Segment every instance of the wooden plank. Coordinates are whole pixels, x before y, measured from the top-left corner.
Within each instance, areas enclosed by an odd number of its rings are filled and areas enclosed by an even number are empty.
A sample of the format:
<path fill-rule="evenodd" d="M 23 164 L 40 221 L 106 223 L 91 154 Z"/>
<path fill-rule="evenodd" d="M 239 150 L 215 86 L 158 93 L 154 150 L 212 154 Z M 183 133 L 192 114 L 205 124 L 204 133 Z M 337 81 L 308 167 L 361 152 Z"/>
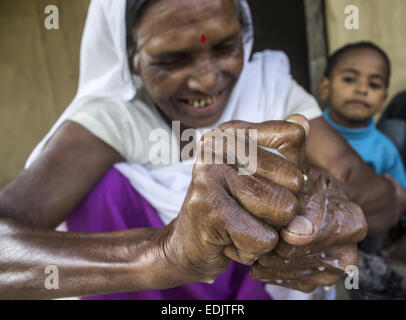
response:
<path fill-rule="evenodd" d="M 372 41 L 381 47 L 387 52 L 392 63 L 393 72 L 389 94 L 391 98 L 400 91 L 406 90 L 406 65 L 405 42 L 406 21 L 405 17 L 406 9 L 406 1 L 402 0 L 339 0 L 326 0 L 327 31 L 329 42 L 329 53 L 348 43 L 364 40 Z M 354 5 L 358 7 L 359 11 L 359 30 L 347 30 L 344 23 L 346 18 L 345 9 L 349 5 Z"/>
<path fill-rule="evenodd" d="M 310 75 L 310 90 L 313 95 L 317 97 L 317 94 L 319 82 L 323 75 L 327 62 L 327 42 L 325 30 L 324 12 L 322 0 L 304 0 L 306 19 L 306 26 L 308 42 L 309 69 Z"/>
<path fill-rule="evenodd" d="M 35 146 L 46 133 L 73 98 L 77 88 L 79 69 L 79 55 L 81 35 L 85 20 L 89 0 L 55 0 L 51 2 L 58 6 L 60 15 L 60 30 L 47 30 L 44 26 L 44 8 L 50 4 L 48 0 L 0 0 L 0 38 L 2 42 L 0 53 L 0 106 L 0 188 L 13 179 L 21 171 L 28 156 Z"/>

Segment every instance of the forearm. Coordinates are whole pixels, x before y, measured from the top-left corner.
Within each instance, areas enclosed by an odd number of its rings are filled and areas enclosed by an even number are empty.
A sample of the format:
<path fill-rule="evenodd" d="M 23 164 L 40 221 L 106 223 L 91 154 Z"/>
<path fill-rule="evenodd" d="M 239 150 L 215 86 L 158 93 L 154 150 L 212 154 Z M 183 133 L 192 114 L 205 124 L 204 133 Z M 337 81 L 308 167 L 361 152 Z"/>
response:
<path fill-rule="evenodd" d="M 406 215 L 406 195 L 399 198 L 401 199 L 399 199 L 400 205 L 400 212 L 401 216 L 402 216 Z"/>
<path fill-rule="evenodd" d="M 39 158 L 32 165 L 0 192 L 0 298 L 50 298 L 91 295 L 115 292 L 135 291 L 173 287 L 183 283 L 185 274 L 176 269 L 177 263 L 170 264 L 163 249 L 169 234 L 170 226 L 159 229 L 139 229 L 108 233 L 75 233 L 57 232 L 53 229 L 67 219 L 74 210 L 111 168 L 116 163 L 124 161 L 120 154 L 104 142 L 76 123 L 67 121 L 55 134 Z M 46 289 L 45 282 L 53 274 L 45 273 L 47 266 L 55 266 L 59 272 L 59 289 Z"/>
<path fill-rule="evenodd" d="M 160 250 L 161 234 L 160 229 L 136 229 L 111 233 L 74 233 L 58 232 L 51 230 L 39 230 L 27 228 L 9 219 L 0 219 L 0 299 L 44 299 L 66 297 L 70 297 L 165 288 L 176 285 L 177 278 L 164 276 L 173 269 L 167 264 Z M 50 268 L 46 274 L 47 266 L 55 266 Z M 52 285 L 46 283 L 52 278 Z"/>

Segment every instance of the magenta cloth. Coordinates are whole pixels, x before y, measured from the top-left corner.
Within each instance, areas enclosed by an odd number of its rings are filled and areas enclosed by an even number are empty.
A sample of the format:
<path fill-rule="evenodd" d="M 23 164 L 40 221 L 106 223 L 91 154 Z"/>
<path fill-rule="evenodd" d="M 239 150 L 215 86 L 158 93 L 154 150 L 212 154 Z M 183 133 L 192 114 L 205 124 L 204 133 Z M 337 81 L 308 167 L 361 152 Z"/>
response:
<path fill-rule="evenodd" d="M 68 230 L 72 232 L 107 232 L 123 230 L 134 228 L 159 228 L 164 225 L 154 208 L 131 186 L 126 178 L 117 170 L 112 168 L 99 182 L 79 205 L 67 220 Z M 187 285 L 171 289 L 109 294 L 82 298 L 94 300 L 120 299 L 127 300 L 133 299 L 172 300 L 192 300 L 196 299 L 211 300 L 267 300 L 271 298 L 265 291 L 264 284 L 249 277 L 247 266 L 232 262 L 226 272 L 216 278 L 214 284 L 199 284 Z"/>

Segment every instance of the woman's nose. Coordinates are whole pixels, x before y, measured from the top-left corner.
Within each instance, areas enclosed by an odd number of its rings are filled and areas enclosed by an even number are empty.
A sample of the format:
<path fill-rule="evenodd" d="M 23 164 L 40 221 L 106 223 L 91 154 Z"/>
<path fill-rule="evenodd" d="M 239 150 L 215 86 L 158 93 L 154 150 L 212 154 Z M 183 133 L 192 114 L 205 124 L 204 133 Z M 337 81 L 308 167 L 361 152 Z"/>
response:
<path fill-rule="evenodd" d="M 207 66 L 203 68 L 199 68 L 199 70 L 195 70 L 195 72 L 189 77 L 188 82 L 188 86 L 190 90 L 196 91 L 204 93 L 208 95 L 212 94 L 216 94 L 218 92 L 214 92 L 218 86 L 218 73 L 216 69 L 212 66 Z"/>

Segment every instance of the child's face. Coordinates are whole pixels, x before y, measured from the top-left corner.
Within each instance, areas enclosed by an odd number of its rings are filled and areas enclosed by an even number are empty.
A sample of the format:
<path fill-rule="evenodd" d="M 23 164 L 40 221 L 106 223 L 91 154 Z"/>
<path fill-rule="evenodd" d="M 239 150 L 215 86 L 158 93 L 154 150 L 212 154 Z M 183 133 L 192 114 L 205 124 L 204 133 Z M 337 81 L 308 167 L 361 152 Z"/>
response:
<path fill-rule="evenodd" d="M 335 67 L 332 71 L 329 79 L 326 78 L 322 80 L 320 88 L 321 98 L 329 104 L 332 119 L 342 125 L 350 127 L 357 127 L 364 126 L 373 115 L 381 110 L 387 97 L 388 67 L 384 59 L 379 52 L 372 49 L 353 49 L 343 54 Z"/>

